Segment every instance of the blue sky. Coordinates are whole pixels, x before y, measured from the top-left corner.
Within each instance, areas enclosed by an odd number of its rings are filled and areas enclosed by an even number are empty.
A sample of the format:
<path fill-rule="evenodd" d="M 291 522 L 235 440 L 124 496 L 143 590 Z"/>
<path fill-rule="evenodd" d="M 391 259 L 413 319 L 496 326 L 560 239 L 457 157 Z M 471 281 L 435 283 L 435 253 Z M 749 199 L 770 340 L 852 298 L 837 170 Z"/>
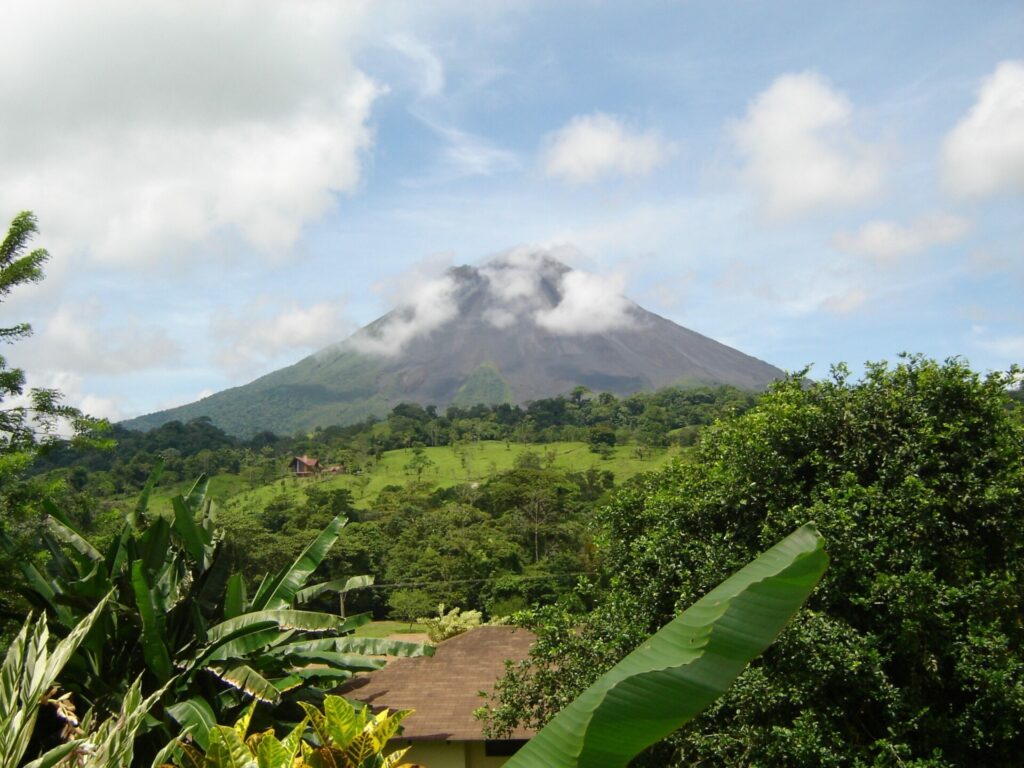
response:
<path fill-rule="evenodd" d="M 1021 2 L 756 3 L 752 2 L 378 2 L 151 2 L 45 0 L 10 4 L 7 27 L 19 31 L 0 53 L 0 95 L 6 111 L 0 130 L 0 211 L 34 210 L 50 257 L 46 281 L 5 298 L 1 325 L 29 319 L 36 335 L 4 351 L 37 385 L 58 386 L 87 410 L 116 419 L 152 411 L 250 380 L 344 337 L 398 303 L 411 302 L 451 264 L 478 263 L 518 245 L 548 250 L 653 311 L 789 370 L 893 358 L 902 351 L 964 356 L 982 371 L 1024 361 L 1024 14 Z"/>

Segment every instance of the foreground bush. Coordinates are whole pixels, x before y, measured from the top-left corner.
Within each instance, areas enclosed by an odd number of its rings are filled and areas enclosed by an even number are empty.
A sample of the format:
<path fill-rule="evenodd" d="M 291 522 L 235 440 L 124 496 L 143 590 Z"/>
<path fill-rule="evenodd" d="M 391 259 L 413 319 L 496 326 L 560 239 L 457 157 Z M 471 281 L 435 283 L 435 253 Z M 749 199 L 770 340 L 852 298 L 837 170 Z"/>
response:
<path fill-rule="evenodd" d="M 505 678 L 492 727 L 497 731 L 519 720 L 541 723 L 675 612 L 792 527 L 813 519 L 828 542 L 833 565 L 807 606 L 761 659 L 755 662 L 719 702 L 648 756 L 649 765 L 894 766 L 1017 766 L 1024 748 L 1024 434 L 1006 393 L 1016 373 L 979 377 L 958 360 L 937 363 L 912 356 L 896 366 L 872 365 L 857 383 L 840 367 L 826 381 L 809 385 L 796 378 L 778 384 L 753 411 L 708 430 L 696 460 L 625 488 L 602 513 L 605 532 L 603 577 L 591 595 L 597 608 L 585 617 L 548 610 L 533 617 L 539 637 L 531 668 L 525 666 Z"/>

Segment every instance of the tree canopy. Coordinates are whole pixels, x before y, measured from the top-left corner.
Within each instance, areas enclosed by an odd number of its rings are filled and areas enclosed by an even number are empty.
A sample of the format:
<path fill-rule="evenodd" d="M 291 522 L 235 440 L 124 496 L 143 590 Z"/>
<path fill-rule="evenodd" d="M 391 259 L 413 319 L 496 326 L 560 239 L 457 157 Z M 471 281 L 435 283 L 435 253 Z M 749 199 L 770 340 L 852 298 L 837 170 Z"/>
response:
<path fill-rule="evenodd" d="M 602 572 L 587 596 L 596 608 L 582 617 L 559 610 L 538 611 L 529 622 L 541 634 L 532 663 L 511 671 L 501 685 L 491 728 L 498 732 L 516 720 L 542 722 L 661 624 L 788 530 L 813 520 L 829 543 L 832 566 L 815 594 L 775 645 L 711 709 L 649 754 L 649 765 L 926 766 L 1016 766 L 1024 749 L 1024 623 L 1024 431 L 1011 409 L 1007 391 L 1019 372 L 981 377 L 956 358 L 943 363 L 907 356 L 896 365 L 870 364 L 862 380 L 853 381 L 846 367 L 835 367 L 827 380 L 810 384 L 796 377 L 776 385 L 755 409 L 707 430 L 696 460 L 626 486 L 603 511 Z"/>

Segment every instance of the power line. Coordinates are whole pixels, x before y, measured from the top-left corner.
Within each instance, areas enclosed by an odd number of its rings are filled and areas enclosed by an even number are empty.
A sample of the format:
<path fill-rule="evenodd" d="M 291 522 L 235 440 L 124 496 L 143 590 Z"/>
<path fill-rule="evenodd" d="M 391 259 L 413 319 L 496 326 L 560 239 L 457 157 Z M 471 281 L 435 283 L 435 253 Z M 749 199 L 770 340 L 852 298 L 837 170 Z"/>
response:
<path fill-rule="evenodd" d="M 551 579 L 556 580 L 562 580 L 579 576 L 588 575 L 584 572 L 571 572 L 573 573 L 552 574 L 535 576 L 511 574 L 506 576 L 474 579 L 461 579 L 440 581 L 436 580 L 417 582 L 408 582 L 368 585 L 359 589 L 386 589 L 420 587 L 434 587 L 458 584 L 470 584 L 487 583 L 501 581 L 530 581 Z"/>

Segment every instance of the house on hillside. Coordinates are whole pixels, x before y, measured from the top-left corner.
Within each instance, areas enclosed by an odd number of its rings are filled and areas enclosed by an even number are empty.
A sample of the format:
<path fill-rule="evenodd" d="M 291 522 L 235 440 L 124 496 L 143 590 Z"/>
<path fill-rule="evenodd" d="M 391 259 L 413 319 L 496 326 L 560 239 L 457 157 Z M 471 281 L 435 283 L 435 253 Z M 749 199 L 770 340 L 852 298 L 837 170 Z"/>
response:
<path fill-rule="evenodd" d="M 295 477 L 310 477 L 319 474 L 322 468 L 318 459 L 303 455 L 293 457 L 290 464 L 290 469 Z"/>
<path fill-rule="evenodd" d="M 533 735 L 533 731 L 520 728 L 508 740 L 487 740 L 482 733 L 482 723 L 473 716 L 474 711 L 485 703 L 479 692 L 492 693 L 495 682 L 505 673 L 505 660 L 516 661 L 527 658 L 536 637 L 527 630 L 506 626 L 481 626 L 439 643 L 433 656 L 394 659 L 383 669 L 350 679 L 335 692 L 351 700 L 362 701 L 377 711 L 384 709 L 414 709 L 414 713 L 404 720 L 402 733 L 390 742 L 393 747 L 411 746 L 402 761 L 438 768 L 499 768 Z"/>

